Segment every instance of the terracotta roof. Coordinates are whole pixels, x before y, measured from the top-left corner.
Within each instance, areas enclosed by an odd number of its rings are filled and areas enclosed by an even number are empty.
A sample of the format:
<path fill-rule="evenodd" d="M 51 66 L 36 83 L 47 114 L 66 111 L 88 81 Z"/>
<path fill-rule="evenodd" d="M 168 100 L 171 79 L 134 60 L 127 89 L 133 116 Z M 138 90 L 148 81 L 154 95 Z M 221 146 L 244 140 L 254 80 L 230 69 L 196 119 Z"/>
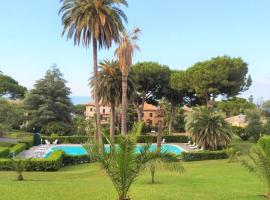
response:
<path fill-rule="evenodd" d="M 145 103 L 144 102 L 144 106 L 143 110 L 146 111 L 157 111 L 158 109 L 158 107 L 151 104 Z"/>

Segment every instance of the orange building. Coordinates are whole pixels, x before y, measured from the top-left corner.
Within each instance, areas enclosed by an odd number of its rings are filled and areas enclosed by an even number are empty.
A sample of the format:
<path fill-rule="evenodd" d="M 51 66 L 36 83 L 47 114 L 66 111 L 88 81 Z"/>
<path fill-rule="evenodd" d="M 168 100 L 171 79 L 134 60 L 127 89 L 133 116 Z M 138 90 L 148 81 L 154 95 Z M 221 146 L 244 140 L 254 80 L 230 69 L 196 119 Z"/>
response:
<path fill-rule="evenodd" d="M 157 113 L 158 109 L 157 107 L 150 104 L 145 103 L 144 105 L 143 114 L 143 121 L 147 124 L 149 124 L 153 126 L 157 126 L 158 122 L 158 118 Z M 111 109 L 109 108 L 111 107 L 107 106 L 100 105 L 100 111 L 102 118 L 102 123 L 106 123 L 109 122 L 110 114 Z M 86 104 L 85 105 L 85 115 L 87 118 L 91 118 L 94 117 L 95 113 L 95 104 L 93 103 L 88 103 Z"/>

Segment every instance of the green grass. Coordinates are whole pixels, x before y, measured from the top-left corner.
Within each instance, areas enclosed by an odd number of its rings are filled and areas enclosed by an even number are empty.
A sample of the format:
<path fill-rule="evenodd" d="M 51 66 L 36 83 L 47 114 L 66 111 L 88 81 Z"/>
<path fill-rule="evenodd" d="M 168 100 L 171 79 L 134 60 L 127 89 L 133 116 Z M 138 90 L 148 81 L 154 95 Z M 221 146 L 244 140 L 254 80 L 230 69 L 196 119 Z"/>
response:
<path fill-rule="evenodd" d="M 150 174 L 144 171 L 131 188 L 130 195 L 133 200 L 140 200 L 144 199 L 151 200 L 235 200 L 258 200 L 263 199 L 260 195 L 267 191 L 266 187 L 262 184 L 256 175 L 249 172 L 244 168 L 238 164 L 229 164 L 227 160 L 205 161 L 185 163 L 186 171 L 183 175 L 166 171 L 158 171 L 156 178 L 158 183 L 154 185 L 149 183 L 150 179 Z M 0 190 L 1 192 L 0 199 L 17 200 L 17 199 L 24 200 L 72 200 L 76 199 L 85 200 L 103 200 L 118 199 L 113 186 L 109 179 L 100 168 L 98 164 L 94 164 L 87 164 L 71 167 L 64 168 L 58 172 L 31 172 L 23 173 L 26 181 L 20 182 L 15 181 L 16 177 L 16 172 L 0 172 Z"/>

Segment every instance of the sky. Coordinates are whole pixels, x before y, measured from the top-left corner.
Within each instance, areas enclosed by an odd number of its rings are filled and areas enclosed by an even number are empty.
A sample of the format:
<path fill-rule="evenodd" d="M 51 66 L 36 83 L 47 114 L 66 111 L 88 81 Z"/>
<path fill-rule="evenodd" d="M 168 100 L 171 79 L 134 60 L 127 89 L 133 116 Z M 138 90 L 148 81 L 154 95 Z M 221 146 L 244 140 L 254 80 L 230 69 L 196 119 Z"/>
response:
<path fill-rule="evenodd" d="M 197 62 L 209 59 L 213 57 L 227 55 L 233 57 L 240 57 L 249 64 L 249 73 L 252 77 L 253 83 L 250 89 L 240 96 L 247 97 L 253 95 L 255 100 L 270 99 L 270 0 L 167 0 L 128 0 L 129 7 L 124 9 L 129 21 L 126 26 L 129 31 L 137 27 L 142 30 L 139 43 L 140 51 L 135 54 L 134 62 L 145 61 L 155 61 L 169 66 L 173 69 L 185 69 Z M 65 37 L 60 36 L 63 28 L 58 13 L 61 3 L 57 0 L 51 0 L 41 1 L 33 0 L 19 1 L 2 1 L 0 9 L 0 70 L 6 74 L 11 76 L 21 84 L 31 90 L 35 81 L 43 77 L 45 73 L 53 64 L 57 64 L 64 75 L 72 92 L 72 96 L 90 96 L 88 81 L 92 71 L 92 50 L 74 46 L 72 41 L 67 41 Z M 107 58 L 112 59 L 115 45 L 109 50 L 101 50 L 98 55 L 100 60 Z"/>

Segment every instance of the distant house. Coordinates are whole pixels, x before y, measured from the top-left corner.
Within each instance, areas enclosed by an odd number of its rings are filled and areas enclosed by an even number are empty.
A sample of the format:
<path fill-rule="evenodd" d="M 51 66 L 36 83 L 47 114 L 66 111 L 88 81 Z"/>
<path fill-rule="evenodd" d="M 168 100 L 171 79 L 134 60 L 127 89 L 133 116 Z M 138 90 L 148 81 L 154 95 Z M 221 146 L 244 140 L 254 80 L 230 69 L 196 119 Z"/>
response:
<path fill-rule="evenodd" d="M 244 127 L 245 127 L 249 124 L 247 122 L 246 115 L 240 114 L 239 115 L 230 117 L 225 119 L 225 121 L 226 121 L 233 126 Z"/>
<path fill-rule="evenodd" d="M 157 126 L 158 122 L 158 117 L 157 115 L 158 107 L 154 106 L 150 104 L 145 103 L 144 105 L 143 114 L 143 121 L 147 124 L 154 126 Z M 110 113 L 111 110 L 109 106 L 100 105 L 100 110 L 102 121 L 102 123 L 109 123 Z M 86 103 L 85 106 L 85 116 L 88 118 L 93 118 L 96 112 L 95 111 L 95 104 L 93 103 Z"/>
<path fill-rule="evenodd" d="M 108 123 L 109 122 L 110 114 L 110 107 L 108 106 L 100 105 L 101 122 L 104 124 L 104 123 Z M 95 108 L 95 104 L 93 103 L 88 103 L 84 104 L 85 106 L 85 117 L 88 118 L 93 118 L 96 112 Z"/>

